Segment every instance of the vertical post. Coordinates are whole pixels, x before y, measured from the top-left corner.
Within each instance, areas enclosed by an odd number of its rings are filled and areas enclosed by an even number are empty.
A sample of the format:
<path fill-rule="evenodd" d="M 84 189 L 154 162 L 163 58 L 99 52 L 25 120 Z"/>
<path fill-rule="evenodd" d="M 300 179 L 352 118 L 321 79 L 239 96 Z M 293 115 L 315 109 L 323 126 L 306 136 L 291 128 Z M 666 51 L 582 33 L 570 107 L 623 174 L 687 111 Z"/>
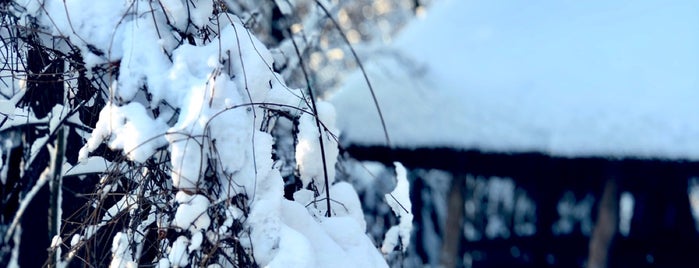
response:
<path fill-rule="evenodd" d="M 460 174 L 456 174 L 452 181 L 452 186 L 447 199 L 447 216 L 444 231 L 441 261 L 443 267 L 448 268 L 456 267 L 456 261 L 458 258 L 460 242 L 463 235 L 462 233 L 463 227 L 464 201 L 465 175 Z"/>
<path fill-rule="evenodd" d="M 609 252 L 613 238 L 617 231 L 619 218 L 619 202 L 617 184 L 615 179 L 611 178 L 606 181 L 599 205 L 597 221 L 595 225 L 589 245 L 589 254 L 587 268 L 604 268 L 608 266 L 609 258 Z"/>

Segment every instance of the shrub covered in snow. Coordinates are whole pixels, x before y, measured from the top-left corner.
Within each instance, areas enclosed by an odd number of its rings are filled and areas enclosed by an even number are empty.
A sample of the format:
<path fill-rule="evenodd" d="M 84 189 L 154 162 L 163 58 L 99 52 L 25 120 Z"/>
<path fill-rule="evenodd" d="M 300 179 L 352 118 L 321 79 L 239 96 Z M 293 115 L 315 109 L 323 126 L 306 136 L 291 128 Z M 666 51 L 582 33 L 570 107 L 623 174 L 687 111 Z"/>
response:
<path fill-rule="evenodd" d="M 68 68 L 63 77 L 78 76 L 77 80 L 66 79 L 63 94 L 69 101 L 57 103 L 44 121 L 20 103 L 26 78 L 20 77 L 0 86 L 4 96 L 3 103 L 3 114 L 28 117 L 39 123 L 48 123 L 52 133 L 70 123 L 80 126 L 84 145 L 77 154 L 78 164 L 65 163 L 66 173 L 102 173 L 95 195 L 74 219 L 82 225 L 59 233 L 52 248 L 57 254 L 53 262 L 63 265 L 75 260 L 109 262 L 111 267 L 135 267 L 139 265 L 228 267 L 233 266 L 308 267 L 379 267 L 387 265 L 379 250 L 366 235 L 366 223 L 355 188 L 345 182 L 335 182 L 335 165 L 339 154 L 334 108 L 329 103 L 314 99 L 312 89 L 290 88 L 275 69 L 274 61 L 282 55 L 291 56 L 305 45 L 302 41 L 289 38 L 272 54 L 251 30 L 259 13 L 268 14 L 272 1 L 153 0 L 105 1 L 26 0 L 3 3 L 4 17 L 16 24 L 16 32 L 3 30 L 3 40 L 17 33 L 15 53 L 22 54 L 29 46 L 48 51 L 47 57 Z M 405 247 L 410 235 L 411 215 L 404 168 L 397 163 L 398 185 L 388 202 L 402 221 L 388 234 L 382 250 L 387 253 L 399 244 Z M 276 1 L 279 13 L 292 14 L 295 1 Z M 110 260 L 89 255 L 96 247 L 109 250 Z M 98 118 L 85 117 L 84 106 L 99 110 Z M 86 87 L 94 90 L 88 94 L 79 91 Z M 285 191 L 291 191 L 292 200 L 285 198 Z M 3 130 L 20 123 L 5 124 Z M 14 71 L 26 70 L 18 64 Z M 300 60 L 297 68 L 306 68 Z M 7 59 L 20 56 L 2 55 Z"/>

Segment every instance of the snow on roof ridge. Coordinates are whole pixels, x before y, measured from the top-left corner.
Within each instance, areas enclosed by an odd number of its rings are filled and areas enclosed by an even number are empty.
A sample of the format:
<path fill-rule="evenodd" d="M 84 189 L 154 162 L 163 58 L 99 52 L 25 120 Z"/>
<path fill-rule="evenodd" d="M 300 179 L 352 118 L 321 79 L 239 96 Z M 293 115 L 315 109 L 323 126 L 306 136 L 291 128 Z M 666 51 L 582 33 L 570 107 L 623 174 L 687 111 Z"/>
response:
<path fill-rule="evenodd" d="M 506 7 L 487 1 L 446 1 L 436 3 L 425 19 L 408 25 L 390 48 L 398 52 L 391 55 L 375 53 L 365 65 L 383 111 L 393 146 L 404 148 L 447 147 L 495 152 L 538 152 L 554 156 L 688 159 L 699 160 L 699 77 L 699 34 L 691 25 L 699 4 L 691 1 L 674 1 L 666 4 L 594 1 L 590 3 L 544 3 L 537 5 L 507 3 Z M 384 145 L 383 132 L 361 74 L 354 72 L 330 99 L 337 108 L 338 122 L 345 144 Z"/>

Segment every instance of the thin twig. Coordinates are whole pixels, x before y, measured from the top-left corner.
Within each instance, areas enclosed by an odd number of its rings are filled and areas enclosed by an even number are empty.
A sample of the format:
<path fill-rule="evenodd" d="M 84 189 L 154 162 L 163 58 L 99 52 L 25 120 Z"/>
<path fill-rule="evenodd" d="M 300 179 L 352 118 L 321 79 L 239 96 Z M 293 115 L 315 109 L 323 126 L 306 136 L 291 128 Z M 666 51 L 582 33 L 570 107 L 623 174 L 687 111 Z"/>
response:
<path fill-rule="evenodd" d="M 373 100 L 374 104 L 379 116 L 383 130 L 387 146 L 392 148 L 391 143 L 382 112 L 380 106 L 376 97 L 374 89 L 370 81 L 363 65 L 356 52 L 344 32 L 341 28 L 339 24 L 330 13 L 326 7 L 318 0 L 315 0 L 316 3 L 323 11 L 330 20 L 334 26 L 339 32 L 343 40 L 348 46 L 355 60 L 358 65 L 367 84 Z"/>
<path fill-rule="evenodd" d="M 293 35 L 289 32 L 294 47 L 300 62 L 301 69 L 304 75 L 306 82 L 307 89 L 310 97 L 316 125 L 318 129 L 319 135 L 318 137 L 320 146 L 322 163 L 323 164 L 324 180 L 325 185 L 326 189 L 326 203 L 327 207 L 326 216 L 331 217 L 330 187 L 327 169 L 327 163 L 325 153 L 323 138 L 323 133 L 314 95 L 307 72 L 305 68 L 305 64 L 302 56 L 299 50 Z"/>

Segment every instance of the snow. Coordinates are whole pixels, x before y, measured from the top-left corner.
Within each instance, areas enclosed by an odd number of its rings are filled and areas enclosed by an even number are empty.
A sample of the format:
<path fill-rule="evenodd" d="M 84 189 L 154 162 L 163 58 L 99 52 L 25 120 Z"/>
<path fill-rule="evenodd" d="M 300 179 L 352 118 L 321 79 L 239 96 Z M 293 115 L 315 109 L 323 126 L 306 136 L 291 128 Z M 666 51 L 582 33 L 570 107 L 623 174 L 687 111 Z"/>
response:
<path fill-rule="evenodd" d="M 190 245 L 188 246 L 188 250 L 190 253 L 201 248 L 201 244 L 203 241 L 203 234 L 200 230 L 199 232 L 195 232 L 192 236 L 192 239 Z"/>
<path fill-rule="evenodd" d="M 275 267 L 296 267 L 300 268 L 307 267 L 313 267 L 314 253 L 309 241 L 301 234 L 291 228 L 283 226 L 280 233 L 280 238 L 279 245 L 280 253 L 271 261 L 270 261 L 266 267 L 274 268 Z"/>
<path fill-rule="evenodd" d="M 169 261 L 169 259 L 165 258 L 161 258 L 158 262 L 157 264 L 159 268 L 167 268 L 171 267 Z"/>
<path fill-rule="evenodd" d="M 96 149 L 106 138 L 111 149 L 123 149 L 129 159 L 139 162 L 144 162 L 154 154 L 156 149 L 167 144 L 163 134 L 168 127 L 165 120 L 151 118 L 147 113 L 146 109 L 140 103 L 130 103 L 122 106 L 118 106 L 112 103 L 108 103 L 100 113 L 99 119 L 93 132 L 86 144 L 80 151 L 79 156 L 81 162 L 87 161 L 88 153 Z"/>
<path fill-rule="evenodd" d="M 208 23 L 209 17 L 212 13 L 213 9 L 214 1 L 206 0 L 197 0 L 183 3 L 181 0 L 163 0 L 159 2 L 163 7 L 171 23 L 181 30 L 186 30 L 186 27 L 189 20 L 197 27 L 201 27 Z"/>
<path fill-rule="evenodd" d="M 304 206 L 296 202 L 283 200 L 281 212 L 282 219 L 288 227 L 303 235 L 310 243 L 311 247 L 311 251 L 315 257 L 315 263 L 312 267 L 387 267 L 385 261 L 365 234 L 355 219 L 348 217 L 340 217 L 324 218 L 320 223 L 307 213 Z M 360 254 L 361 258 L 351 254 Z"/>
<path fill-rule="evenodd" d="M 330 191 L 334 206 L 333 211 L 333 216 L 346 216 L 351 219 L 353 219 L 359 228 L 359 233 L 366 233 L 366 223 L 359 198 L 352 185 L 346 182 L 338 182 L 332 186 Z"/>
<path fill-rule="evenodd" d="M 348 183 L 335 183 L 335 170 L 339 149 L 336 141 L 335 112 L 330 103 L 318 101 L 318 110 L 313 112 L 301 90 L 287 87 L 279 74 L 272 70 L 273 56 L 233 14 L 213 12 L 214 1 L 162 0 L 156 8 L 143 1 L 121 1 L 101 2 L 48 0 L 26 2 L 26 16 L 37 18 L 47 40 L 59 36 L 66 37 L 81 53 L 90 73 L 92 66 L 119 68 L 101 79 L 109 84 L 108 99 L 88 140 L 79 153 L 80 164 L 66 167 L 66 175 L 103 171 L 110 165 L 101 158 L 89 155 L 103 143 L 115 151 L 121 150 L 128 161 L 122 162 L 138 172 L 124 172 L 136 185 L 134 190 L 128 189 L 119 201 L 101 214 L 101 220 L 93 225 L 86 225 L 81 234 L 70 239 L 72 246 L 91 239 L 118 215 L 140 215 L 142 202 L 163 202 L 163 207 L 174 206 L 173 210 L 157 210 L 139 223 L 117 233 L 113 238 L 111 267 L 136 267 L 147 263 L 139 264 L 147 227 L 157 219 L 159 228 L 172 228 L 178 235 L 176 241 L 163 241 L 167 251 L 158 262 L 159 266 L 184 266 L 197 262 L 208 245 L 203 240 L 227 246 L 217 234 L 234 237 L 260 266 L 281 267 L 386 267 L 386 262 L 366 234 L 366 224 L 356 192 Z M 269 133 L 275 119 L 268 116 L 272 108 L 299 119 L 299 152 L 296 161 L 306 187 L 312 180 L 319 193 L 329 193 L 333 203 L 332 217 L 322 216 L 329 210 L 313 191 L 301 190 L 295 196 L 305 199 L 305 204 L 284 199 L 284 181 L 272 158 L 274 139 Z M 170 162 L 163 165 L 171 177 L 160 192 L 144 186 L 153 162 L 164 162 L 168 153 Z M 66 109 L 59 105 L 54 108 L 48 122 L 52 132 L 66 117 Z M 105 197 L 109 192 L 118 190 L 120 182 L 104 176 L 97 196 Z M 12 110 L 2 107 L 10 119 L 24 117 L 22 123 L 38 121 L 28 110 Z M 407 184 L 404 168 L 399 179 L 400 190 L 393 193 L 406 206 Z M 178 42 L 179 34 L 192 34 L 193 42 Z M 235 220 L 243 225 L 243 231 L 230 232 Z M 45 173 L 34 188 L 41 187 L 52 174 Z M 174 200 L 170 197 L 152 197 L 162 193 L 174 194 Z M 406 226 L 401 222 L 401 238 L 405 239 Z M 240 198 L 242 204 L 233 204 L 233 198 Z M 316 116 L 321 120 L 321 131 L 316 124 Z M 33 188 L 26 197 L 30 198 L 37 192 Z M 96 71 L 87 75 L 107 75 Z M 324 152 L 326 167 L 320 159 Z M 409 217 L 401 212 L 401 221 Z M 56 50 L 71 48 L 58 45 Z M 2 102 L 17 104 L 15 99 Z M 320 150 L 321 139 L 325 149 Z M 329 181 L 320 180 L 327 175 Z"/>
<path fill-rule="evenodd" d="M 156 102 L 162 98 L 159 89 L 165 86 L 166 81 L 163 77 L 168 70 L 170 63 L 167 57 L 161 53 L 154 53 L 154 51 L 160 51 L 166 49 L 170 49 L 174 42 L 173 37 L 159 37 L 154 26 L 153 19 L 148 17 L 144 17 L 136 20 L 125 22 L 123 26 L 124 35 L 121 41 L 121 45 L 124 51 L 119 66 L 120 73 L 115 90 L 116 99 L 127 101 L 133 99 L 141 86 L 147 85 Z M 170 92 L 171 95 L 178 96 L 178 92 Z"/>
<path fill-rule="evenodd" d="M 90 174 L 97 173 L 104 173 L 111 166 L 110 162 L 101 157 L 92 156 L 94 157 L 89 157 L 83 161 L 73 166 L 68 163 L 64 163 L 62 170 L 63 172 L 63 176 L 74 176 Z"/>
<path fill-rule="evenodd" d="M 172 267 L 185 267 L 188 263 L 188 256 L 185 252 L 189 243 L 189 239 L 184 236 L 179 236 L 173 244 L 170 250 L 168 257 L 169 262 Z"/>
<path fill-rule="evenodd" d="M 209 216 L 206 212 L 210 204 L 209 200 L 205 196 L 197 194 L 195 195 L 190 195 L 182 191 L 178 191 L 175 198 L 179 204 L 179 207 L 176 212 L 174 220 L 172 222 L 173 226 L 181 229 L 194 231 L 197 230 L 204 230 L 209 227 L 211 220 Z"/>
<path fill-rule="evenodd" d="M 82 240 L 82 236 L 78 234 L 74 234 L 71 238 L 70 242 L 70 246 L 73 247 L 78 244 Z"/>
<path fill-rule="evenodd" d="M 63 242 L 60 236 L 58 235 L 56 235 L 52 237 L 51 241 L 50 248 L 55 248 L 60 246 Z"/>
<path fill-rule="evenodd" d="M 400 229 L 399 226 L 395 225 L 397 226 L 391 226 L 387 232 L 386 233 L 384 239 L 384 241 L 381 248 L 382 253 L 387 254 L 394 251 L 394 248 L 399 245 L 400 234 L 399 236 Z"/>
<path fill-rule="evenodd" d="M 631 223 L 633 216 L 635 200 L 633 196 L 630 192 L 621 192 L 619 204 L 619 230 L 620 234 L 624 236 L 628 236 L 630 231 Z M 691 194 L 690 199 L 691 201 Z"/>
<path fill-rule="evenodd" d="M 682 0 L 663 2 L 609 1 L 513 3 L 447 0 L 434 3 L 424 20 L 418 20 L 407 26 L 390 47 L 365 56 L 365 65 L 384 115 L 392 145 L 405 148 L 428 147 L 446 147 L 494 152 L 538 152 L 556 156 L 577 157 L 583 156 L 699 159 L 699 114 L 695 112 L 699 91 L 699 33 L 696 29 L 699 2 Z M 360 73 L 354 72 L 331 100 L 337 109 L 338 123 L 345 144 L 386 145 L 382 128 L 365 82 Z"/>
<path fill-rule="evenodd" d="M 26 2 L 31 5 L 41 5 L 41 8 L 29 9 L 30 14 L 40 18 L 40 24 L 52 26 L 47 28 L 55 35 L 68 37 L 72 43 L 79 47 L 83 57 L 88 66 L 109 61 L 121 57 L 120 44 L 116 41 L 121 40 L 122 28 L 118 27 L 130 5 L 129 1 L 105 1 L 75 0 L 71 1 L 53 0 L 45 1 L 31 0 Z M 106 49 L 99 51 L 91 48 Z"/>
<path fill-rule="evenodd" d="M 321 193 L 325 192 L 324 172 L 327 171 L 328 183 L 332 186 L 335 176 L 335 166 L 339 149 L 338 145 L 331 135 L 340 135 L 335 127 L 335 110 L 328 102 L 319 101 L 316 103 L 318 110 L 318 115 L 323 124 L 320 128 L 327 128 L 320 132 L 316 124 L 315 118 L 312 114 L 303 113 L 299 121 L 299 126 L 298 143 L 296 146 L 296 157 L 299 168 L 300 175 L 304 189 L 312 180 L 315 186 Z M 321 151 L 321 147 L 319 139 L 319 134 L 322 139 L 324 152 Z M 322 153 L 325 153 L 325 159 L 326 165 L 324 169 L 323 164 Z"/>
<path fill-rule="evenodd" d="M 337 245 L 339 245 L 350 259 L 355 258 L 354 262 L 348 263 L 353 267 L 382 267 L 386 266 L 382 256 L 378 252 L 368 237 L 364 233 L 362 226 L 358 225 L 355 218 L 349 217 L 334 217 L 325 219 L 321 223 L 323 229 Z M 330 267 L 339 267 L 336 260 L 336 264 Z M 362 256 L 360 259 L 356 256 Z M 328 267 L 326 266 L 318 266 L 321 267 Z"/>
<path fill-rule="evenodd" d="M 123 195 L 121 199 L 120 199 L 106 211 L 101 220 L 103 224 L 104 223 L 110 222 L 113 218 L 119 215 L 119 213 L 133 209 L 137 204 L 137 197 L 133 195 Z M 102 226 L 98 226 L 99 229 Z"/>
<path fill-rule="evenodd" d="M 384 254 L 390 253 L 396 245 L 400 245 L 403 251 L 407 249 L 410 242 L 410 238 L 412 230 L 412 221 L 414 217 L 412 213 L 412 205 L 409 193 L 409 183 L 407 179 L 407 172 L 404 166 L 398 162 L 394 162 L 396 170 L 396 175 L 397 183 L 395 189 L 390 193 L 385 195 L 386 201 L 393 211 L 399 218 L 399 224 L 390 228 L 386 234 L 383 245 L 381 249 Z M 400 243 L 397 242 L 400 237 Z"/>
<path fill-rule="evenodd" d="M 118 232 L 114 237 L 111 252 L 112 250 L 113 257 L 109 265 L 110 268 L 135 268 L 139 266 L 131 259 L 131 255 L 128 251 L 129 247 L 128 246 L 129 243 L 128 238 L 124 233 Z"/>
<path fill-rule="evenodd" d="M 60 124 L 58 123 L 65 120 L 68 113 L 66 109 L 63 105 L 57 105 L 52 108 L 51 111 L 47 117 L 39 119 L 32 113 L 30 111 L 29 107 L 19 108 L 15 107 L 19 99 L 15 96 L 9 100 L 0 100 L 0 116 L 4 117 L 1 121 L 7 119 L 0 127 L 0 131 L 5 131 L 25 125 L 38 124 L 48 124 L 50 133 L 55 133 Z M 32 152 L 30 162 L 34 159 L 39 149 L 44 147 L 46 142 L 46 136 L 44 136 L 42 141 L 38 140 L 32 144 Z"/>

